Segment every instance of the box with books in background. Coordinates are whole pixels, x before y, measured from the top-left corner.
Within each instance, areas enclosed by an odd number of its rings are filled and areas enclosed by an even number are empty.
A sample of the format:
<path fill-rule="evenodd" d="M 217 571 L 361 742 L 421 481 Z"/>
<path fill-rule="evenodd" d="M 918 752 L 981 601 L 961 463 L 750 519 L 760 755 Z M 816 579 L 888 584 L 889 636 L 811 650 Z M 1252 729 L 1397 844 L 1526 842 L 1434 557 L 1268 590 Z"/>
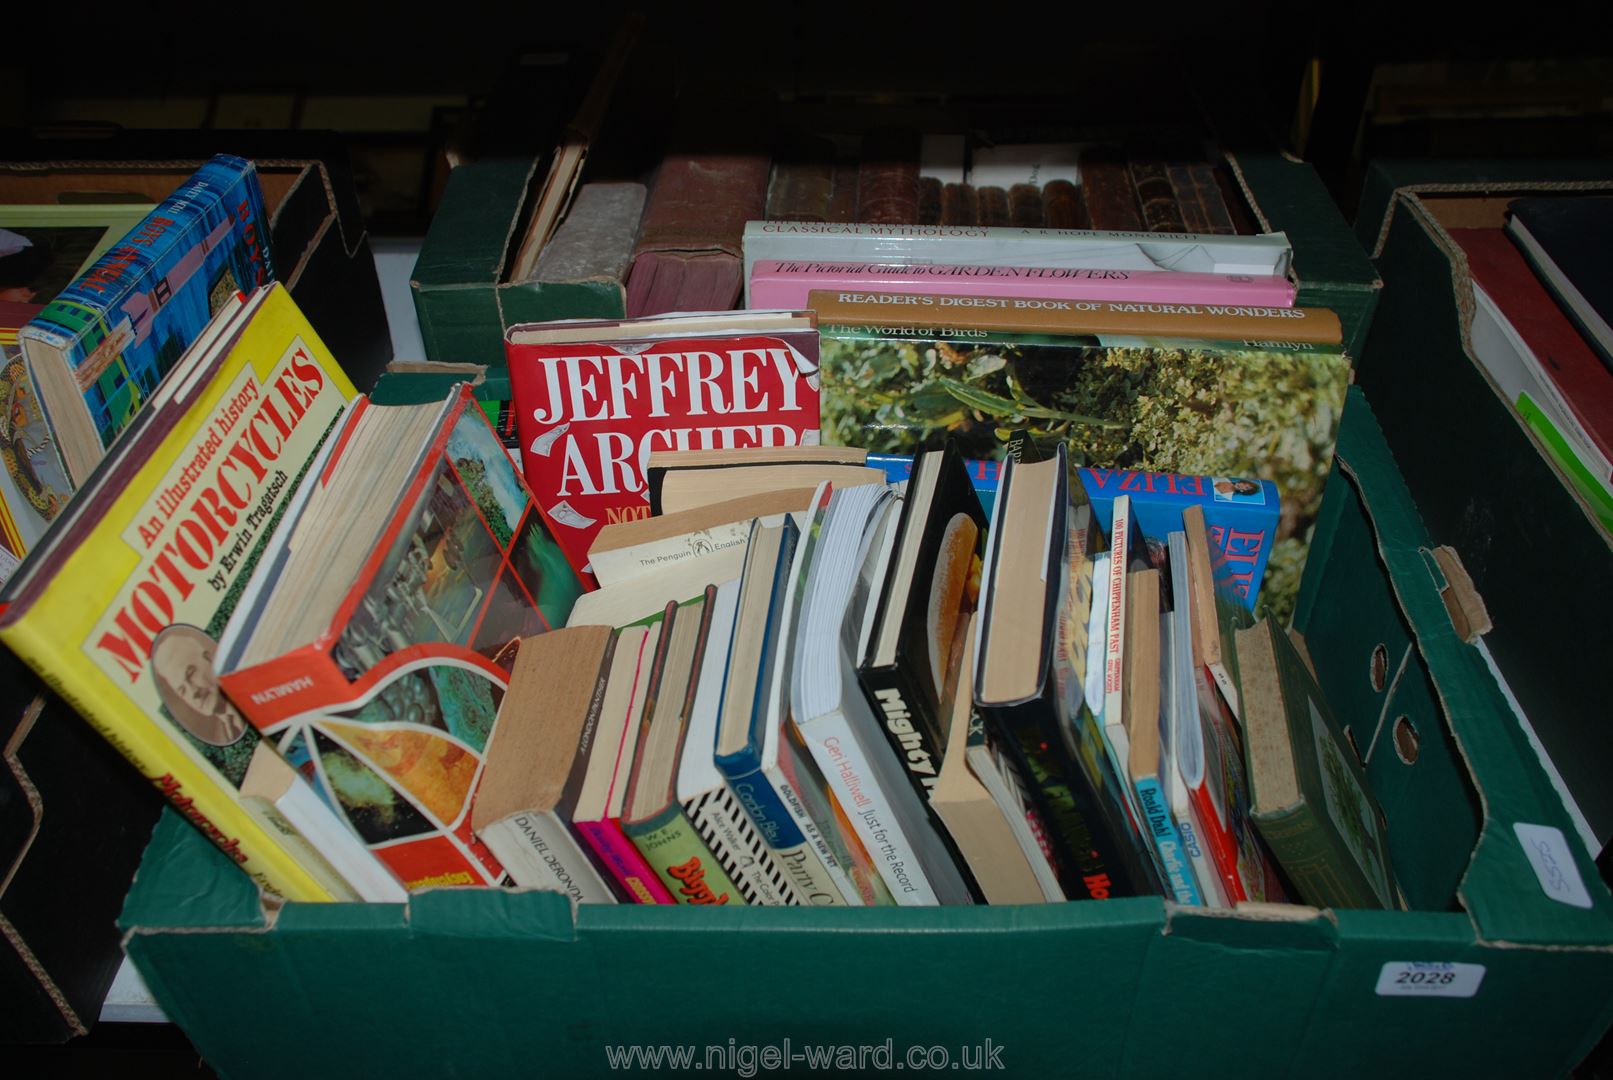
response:
<path fill-rule="evenodd" d="M 1363 815 L 1343 842 L 1374 847 L 1390 909 L 1263 904 L 1222 912 L 1149 895 L 1016 906 L 681 912 L 669 904 L 573 903 L 558 891 L 423 890 L 403 905 L 288 905 L 267 921 L 252 886 L 192 829 L 171 816 L 161 824 L 123 915 L 129 950 L 162 1005 L 216 1067 L 245 1076 L 287 1069 L 404 1068 L 450 1041 L 478 1068 L 509 1066 L 539 1053 L 570 1074 L 607 1072 L 610 1048 L 646 1042 L 725 1050 L 735 1030 L 700 999 L 680 992 L 691 965 L 744 973 L 749 1023 L 810 1043 L 963 1046 L 993 1040 L 1011 1070 L 1056 1075 L 1078 1060 L 1101 1074 L 1158 1074 L 1192 1059 L 1214 1075 L 1295 1070 L 1355 1075 L 1372 1070 L 1562 1071 L 1579 1059 L 1613 1016 L 1613 906 L 1497 686 L 1451 620 L 1456 580 L 1423 554 L 1431 546 L 1361 393 L 1352 391 L 1337 450 L 1345 468 L 1331 481 L 1319 521 L 1295 628 L 1317 661 L 1321 687 L 1351 730 L 1389 829 L 1352 797 L 1342 742 L 1316 752 L 1326 797 Z M 690 585 L 690 600 L 656 617 L 653 595 L 608 586 L 578 604 L 593 637 L 541 638 L 545 651 L 575 640 L 568 664 L 600 676 L 595 696 L 621 701 L 616 675 L 650 647 L 678 670 L 704 669 L 678 625 L 713 623 L 705 604 L 768 613 L 775 605 Z M 725 841 L 703 788 L 672 761 L 654 798 L 618 807 L 622 829 L 664 805 L 695 853 L 665 882 L 730 909 L 748 889 L 795 888 L 792 880 L 697 875 L 691 859 Z M 1025 459 L 1006 476 L 996 512 L 1059 494 L 1062 473 Z M 1268 636 L 1264 662 L 1247 649 L 1245 688 L 1276 672 L 1284 701 L 1302 662 L 1296 646 Z M 804 531 L 829 569 L 858 548 L 832 508 Z M 638 755 L 658 755 L 660 712 L 683 726 L 698 720 L 700 696 L 661 695 Z M 373 994 L 374 985 L 454 984 L 466 1007 L 446 1017 L 436 1000 Z M 990 1009 L 979 995 L 981 972 L 1015 972 L 1016 1007 Z M 885 495 L 878 485 L 851 486 L 858 498 L 878 546 Z M 927 987 L 925 1010 L 904 1010 L 899 1026 L 869 1001 L 902 1001 L 916 983 Z M 987 551 L 985 565 L 1032 571 L 1049 552 L 1045 538 L 1031 558 Z M 953 600 L 920 572 L 919 610 L 948 610 Z M 585 1031 L 561 1042 L 527 1022 L 535 1011 Z M 1237 1025 L 1201 1008 L 1206 993 L 1218 994 L 1246 1019 Z M 740 556 L 712 552 L 690 582 L 740 564 Z M 602 627 L 632 630 L 630 655 L 612 657 Z M 834 707 L 803 697 L 792 707 L 829 721 L 850 699 Z M 899 792 L 925 789 L 918 773 L 878 777 Z M 355 1044 L 352 1030 L 385 1023 L 391 1037 Z M 789 525 L 776 543 L 755 558 L 787 559 Z M 803 617 L 808 642 L 821 598 L 811 591 Z M 1267 773 L 1255 773 L 1256 810 L 1268 805 Z M 1368 692 L 1375 655 L 1382 648 L 1386 677 Z M 832 762 L 834 751 L 808 737 L 809 757 Z M 1358 1038 L 1361 1030 L 1405 1031 L 1405 1039 Z M 1101 983 L 1103 994 L 1072 991 L 1072 979 Z M 1264 722 L 1252 699 L 1243 703 L 1246 723 Z M 914 476 L 921 488 L 934 467 L 928 454 Z M 854 596 L 865 587 L 852 574 L 837 586 Z M 592 712 L 579 689 L 568 707 Z M 849 963 L 861 989 L 845 994 Z M 1311 725 L 1302 705 L 1286 722 Z M 260 1022 L 239 1025 L 243 1007 Z"/>
<path fill-rule="evenodd" d="M 1581 831 L 1596 851 L 1613 838 L 1613 793 L 1603 781 L 1613 758 L 1600 718 L 1608 711 L 1597 665 L 1579 659 L 1605 654 L 1612 645 L 1606 613 L 1613 600 L 1613 465 L 1613 374 L 1594 334 L 1585 333 L 1539 259 L 1539 241 L 1551 239 L 1529 215 L 1530 204 L 1588 216 L 1572 229 L 1579 242 L 1557 256 L 1571 267 L 1575 245 L 1591 256 L 1592 272 L 1575 268 L 1581 298 L 1602 297 L 1605 324 L 1607 275 L 1601 255 L 1613 193 L 1613 172 L 1597 162 L 1389 162 L 1375 165 L 1366 182 L 1357 232 L 1384 276 L 1383 323 L 1360 360 L 1359 373 L 1431 535 L 1457 552 L 1489 614 L 1482 645 L 1509 687 L 1566 791 Z M 1530 247 L 1529 228 L 1541 236 Z"/>

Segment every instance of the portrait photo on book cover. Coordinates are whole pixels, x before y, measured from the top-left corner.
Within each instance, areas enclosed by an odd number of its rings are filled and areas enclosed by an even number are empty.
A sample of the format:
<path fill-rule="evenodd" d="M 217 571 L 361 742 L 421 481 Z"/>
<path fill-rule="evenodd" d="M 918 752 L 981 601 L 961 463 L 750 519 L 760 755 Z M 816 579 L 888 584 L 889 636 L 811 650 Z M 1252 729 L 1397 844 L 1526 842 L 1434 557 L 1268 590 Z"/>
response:
<path fill-rule="evenodd" d="M 1222 502 L 1263 505 L 1267 502 L 1264 491 L 1259 481 L 1228 477 L 1212 477 L 1212 488 L 1215 501 Z"/>
<path fill-rule="evenodd" d="M 175 623 L 155 635 L 150 653 L 150 662 L 156 691 L 168 716 L 184 731 L 210 747 L 227 747 L 239 742 L 250 728 L 247 722 L 220 689 L 214 669 L 216 642 L 195 626 Z"/>

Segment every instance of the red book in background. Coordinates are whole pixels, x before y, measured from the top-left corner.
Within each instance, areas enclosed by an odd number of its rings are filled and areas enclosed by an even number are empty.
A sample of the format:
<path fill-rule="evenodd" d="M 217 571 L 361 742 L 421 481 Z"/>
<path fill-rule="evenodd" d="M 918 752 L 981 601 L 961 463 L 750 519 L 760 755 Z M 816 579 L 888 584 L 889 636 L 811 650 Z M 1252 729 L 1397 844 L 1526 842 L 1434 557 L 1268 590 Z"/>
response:
<path fill-rule="evenodd" d="M 651 452 L 792 446 L 819 440 L 818 335 L 810 312 L 747 312 L 675 316 L 633 323 L 575 321 L 514 326 L 506 333 L 506 354 L 527 482 L 555 526 L 556 537 L 572 566 L 583 573 L 593 538 L 604 524 L 650 516 L 644 468 Z"/>
<path fill-rule="evenodd" d="M 721 311 L 736 306 L 742 287 L 742 239 L 745 223 L 765 216 L 771 162 L 766 154 L 669 154 L 662 162 L 647 204 L 627 283 L 626 314 L 630 319 L 680 311 Z"/>
<path fill-rule="evenodd" d="M 1613 374 L 1599 359 L 1538 278 L 1516 246 L 1501 229 L 1455 228 L 1448 230 L 1466 256 L 1473 279 L 1479 285 L 1534 354 L 1545 377 L 1550 380 L 1602 455 L 1613 460 Z"/>

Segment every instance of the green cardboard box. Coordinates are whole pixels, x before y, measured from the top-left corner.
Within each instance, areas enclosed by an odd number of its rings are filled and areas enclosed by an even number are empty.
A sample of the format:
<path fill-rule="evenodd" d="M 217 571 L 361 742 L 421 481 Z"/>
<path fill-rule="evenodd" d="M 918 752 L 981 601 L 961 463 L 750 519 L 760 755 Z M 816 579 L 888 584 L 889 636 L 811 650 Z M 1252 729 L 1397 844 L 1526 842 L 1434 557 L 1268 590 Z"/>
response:
<path fill-rule="evenodd" d="M 1374 258 L 1386 286 L 1367 347 L 1357 365 L 1357 376 L 1371 400 L 1416 503 L 1433 537 L 1457 550 L 1494 624 L 1483 640 L 1577 807 L 1578 822 L 1599 849 L 1613 837 L 1613 740 L 1609 736 L 1605 658 L 1613 654 L 1613 539 L 1598 523 L 1594 511 L 1545 454 L 1536 434 L 1501 395 L 1468 350 L 1474 300 L 1465 259 L 1444 231 L 1447 227 L 1500 226 L 1508 201 L 1526 194 L 1613 194 L 1613 169 L 1605 162 L 1389 162 L 1376 164 L 1365 186 L 1357 233 Z"/>
<path fill-rule="evenodd" d="M 1298 624 L 1362 746 L 1378 717 L 1406 715 L 1421 739 L 1414 765 L 1380 751 L 1368 762 L 1389 822 L 1396 870 L 1415 912 L 1339 911 L 1269 905 L 1218 914 L 1145 898 L 1024 907 L 924 909 L 580 907 L 556 893 L 475 889 L 426 890 L 405 906 L 291 904 L 267 918 L 249 881 L 192 828 L 170 812 L 159 826 L 123 912 L 126 949 L 163 1008 L 222 1076 L 479 1075 L 576 1076 L 649 1071 L 646 1058 L 627 1069 L 625 1054 L 689 1052 L 700 1070 L 747 1075 L 792 1056 L 865 1046 L 862 1071 L 916 1063 L 999 1064 L 1007 1075 L 1541 1075 L 1565 1072 L 1581 1059 L 1613 1016 L 1613 900 L 1578 844 L 1556 796 L 1476 651 L 1457 636 L 1443 596 L 1451 591 L 1364 399 L 1354 390 L 1338 446 L 1343 465 L 1330 483 Z M 1390 661 L 1383 691 L 1360 692 L 1379 646 Z M 1538 873 L 1514 828 L 1522 822 L 1537 847 Z"/>
<path fill-rule="evenodd" d="M 533 187 L 544 179 L 535 161 L 489 161 L 461 166 L 453 172 L 420 253 L 411 286 L 427 359 L 442 362 L 467 362 L 503 367 L 503 330 L 516 323 L 564 318 L 622 318 L 626 293 L 619 283 L 598 281 L 573 284 L 512 283 L 504 280 L 508 262 L 515 257 Z M 1297 304 L 1333 308 L 1342 319 L 1346 348 L 1353 357 L 1360 353 L 1377 299 L 1378 278 L 1310 165 L 1276 153 L 1237 155 L 1231 163 L 1262 229 L 1286 231 L 1294 250 L 1292 275 L 1298 286 Z"/>
<path fill-rule="evenodd" d="M 529 203 L 545 176 L 538 160 L 487 160 L 454 168 L 424 241 L 410 283 L 427 359 L 439 362 L 465 362 L 504 367 L 503 333 L 506 327 L 520 323 L 567 318 L 622 318 L 626 310 L 623 283 L 599 280 L 574 283 L 509 282 L 504 278 L 519 248 Z"/>

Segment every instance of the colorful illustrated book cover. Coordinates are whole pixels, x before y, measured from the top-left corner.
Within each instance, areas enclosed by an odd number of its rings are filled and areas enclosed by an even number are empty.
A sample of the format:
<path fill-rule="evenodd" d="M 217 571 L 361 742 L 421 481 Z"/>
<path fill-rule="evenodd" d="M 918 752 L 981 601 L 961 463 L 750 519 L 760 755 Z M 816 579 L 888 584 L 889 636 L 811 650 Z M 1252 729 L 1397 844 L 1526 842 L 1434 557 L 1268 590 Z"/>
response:
<path fill-rule="evenodd" d="M 312 645 L 222 676 L 226 690 L 406 886 L 498 883 L 503 868 L 471 831 L 469 808 L 488 739 L 521 639 L 563 625 L 582 586 L 468 386 L 454 395 L 380 543 L 326 631 Z"/>
<path fill-rule="evenodd" d="M 1349 378 L 1350 360 L 1338 347 L 1275 342 L 1233 343 L 1097 336 L 1046 336 L 999 334 L 965 328 L 946 330 L 821 324 L 822 434 L 825 443 L 866 447 L 871 453 L 913 454 L 956 437 L 966 459 L 998 458 L 1010 431 L 1025 428 L 1035 437 L 1060 437 L 1077 466 L 1272 480 L 1281 498 L 1282 511 L 1260 592 L 1265 610 L 1286 619 L 1296 598 L 1310 531 L 1319 511 Z"/>
<path fill-rule="evenodd" d="M 1166 565 L 1168 533 L 1183 529 L 1182 510 L 1195 504 L 1202 509 L 1217 581 L 1254 611 L 1264 573 L 1280 528 L 1282 506 L 1276 485 L 1269 480 L 1081 467 L 1077 472 L 1101 527 L 1107 532 L 1115 497 L 1129 495 L 1132 512 L 1146 538 L 1150 563 L 1157 567 Z"/>
<path fill-rule="evenodd" d="M 0 546 L 18 561 L 34 546 L 71 497 L 73 487 L 55 445 L 55 439 L 43 413 L 36 387 L 23 361 L 17 331 L 41 309 L 36 305 L 0 301 L 0 460 L 4 466 L 0 473 Z M 0 570 L 0 583 L 14 570 L 14 560 L 7 560 Z"/>
<path fill-rule="evenodd" d="M 651 452 L 787 446 L 818 442 L 817 332 L 796 329 L 769 336 L 750 333 L 598 343 L 545 344 L 505 343 L 527 481 L 557 528 L 557 536 L 573 566 L 583 572 L 594 536 L 603 525 L 650 516 L 645 470 Z"/>
<path fill-rule="evenodd" d="M 323 900 L 332 898 L 276 839 L 279 827 L 238 792 L 262 740 L 219 690 L 214 669 L 216 642 L 306 469 L 356 392 L 282 287 L 273 285 L 234 343 L 180 394 L 159 406 L 65 512 L 77 516 L 73 529 L 40 547 L 7 586 L 0 637 L 141 771 L 151 784 L 263 888 L 288 899 Z"/>
<path fill-rule="evenodd" d="M 108 446 L 227 298 L 273 280 L 268 241 L 268 223 L 255 167 L 246 159 L 220 154 L 203 166 L 65 289 L 22 331 L 22 335 L 61 352 L 72 371 L 103 445 Z"/>

